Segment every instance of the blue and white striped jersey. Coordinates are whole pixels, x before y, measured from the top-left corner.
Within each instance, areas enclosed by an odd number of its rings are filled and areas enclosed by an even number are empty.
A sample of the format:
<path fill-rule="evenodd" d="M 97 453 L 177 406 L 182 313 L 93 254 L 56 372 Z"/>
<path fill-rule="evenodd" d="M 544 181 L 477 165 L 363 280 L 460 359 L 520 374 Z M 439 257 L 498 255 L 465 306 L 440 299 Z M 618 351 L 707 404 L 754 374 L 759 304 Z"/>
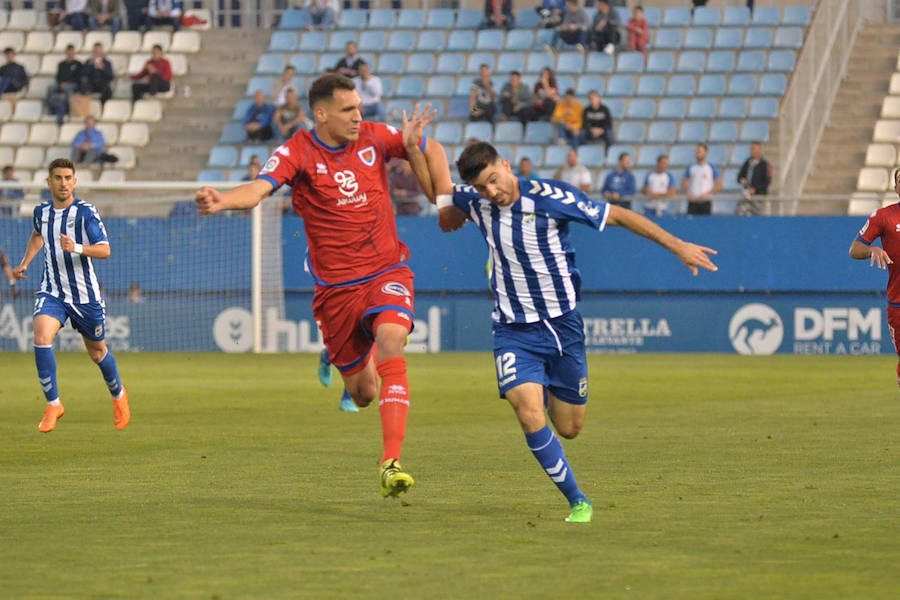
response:
<path fill-rule="evenodd" d="M 90 245 L 108 243 L 107 233 L 96 208 L 80 199 L 76 198 L 68 208 L 56 209 L 51 202 L 45 202 L 35 207 L 33 215 L 33 229 L 43 237 L 45 264 L 40 291 L 50 294 L 69 304 L 85 304 L 101 300 L 100 286 L 93 267 L 91 258 L 63 251 L 60 247 L 59 237 L 63 232 L 77 244 Z"/>
<path fill-rule="evenodd" d="M 481 231 L 488 245 L 492 264 L 491 283 L 495 304 L 493 320 L 504 323 L 530 323 L 561 316 L 574 309 L 580 297 L 581 274 L 575 266 L 575 253 L 569 239 L 568 226 L 569 221 L 580 222 L 601 231 L 605 228 L 609 207 L 607 203 L 594 200 L 577 188 L 563 182 L 543 179 L 530 180 L 519 178 L 520 200 L 508 206 L 499 207 L 482 197 L 469 185 L 455 185 L 453 203 L 468 214 Z"/>

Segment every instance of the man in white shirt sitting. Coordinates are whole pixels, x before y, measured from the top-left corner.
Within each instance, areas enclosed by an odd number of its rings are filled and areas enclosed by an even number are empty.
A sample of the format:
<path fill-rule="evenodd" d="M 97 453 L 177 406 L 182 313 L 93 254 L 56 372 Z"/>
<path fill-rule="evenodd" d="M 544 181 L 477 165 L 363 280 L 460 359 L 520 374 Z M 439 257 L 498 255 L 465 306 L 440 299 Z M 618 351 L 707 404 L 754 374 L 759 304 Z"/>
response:
<path fill-rule="evenodd" d="M 559 167 L 554 175 L 554 179 L 568 183 L 576 187 L 585 192 L 590 192 L 592 183 L 591 176 L 589 170 L 580 163 L 578 155 L 574 149 L 570 149 L 567 155 L 566 163 Z"/>
<path fill-rule="evenodd" d="M 386 113 L 384 105 L 382 102 L 383 86 L 380 78 L 372 74 L 370 66 L 364 61 L 359 63 L 358 71 L 359 75 L 353 78 L 358 93 L 361 101 L 361 113 L 363 118 L 370 121 L 383 122 L 386 120 Z"/>

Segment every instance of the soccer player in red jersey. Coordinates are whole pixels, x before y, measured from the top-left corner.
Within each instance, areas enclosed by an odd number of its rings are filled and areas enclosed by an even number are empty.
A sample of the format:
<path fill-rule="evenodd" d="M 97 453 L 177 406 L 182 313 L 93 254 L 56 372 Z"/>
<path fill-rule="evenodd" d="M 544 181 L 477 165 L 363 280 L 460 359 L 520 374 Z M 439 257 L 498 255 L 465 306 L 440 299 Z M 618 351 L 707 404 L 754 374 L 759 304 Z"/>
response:
<path fill-rule="evenodd" d="M 332 362 L 342 374 L 344 385 L 358 406 L 365 407 L 378 396 L 384 447 L 380 471 L 383 496 L 397 496 L 413 485 L 413 478 L 402 470 L 398 461 L 405 432 L 409 398 L 404 346 L 413 324 L 414 308 L 413 275 L 408 267 L 409 249 L 398 239 L 385 166 L 391 158 L 408 156 L 402 132 L 391 126 L 362 121 L 359 96 L 352 80 L 339 74 L 327 74 L 314 81 L 307 92 L 316 127 L 311 132 L 301 130 L 274 151 L 255 180 L 224 193 L 205 186 L 196 193 L 196 204 L 203 215 L 227 209 L 251 209 L 283 184 L 291 185 L 293 209 L 303 218 L 309 249 L 305 266 L 315 280 L 313 310 Z M 442 153 L 432 159 L 447 161 L 439 145 L 431 144 L 423 137 L 418 145 L 427 156 L 437 151 Z"/>
<path fill-rule="evenodd" d="M 875 211 L 868 219 L 852 243 L 849 251 L 852 258 L 862 260 L 869 259 L 871 265 L 888 270 L 887 299 L 888 303 L 887 310 L 888 324 L 895 349 L 900 356 L 900 271 L 891 257 L 900 257 L 900 204 L 895 203 Z M 893 172 L 894 190 L 900 196 L 900 168 Z M 900 385 L 900 361 L 898 361 L 897 372 L 898 387 Z M 877 238 L 881 238 L 881 247 L 872 245 Z"/>

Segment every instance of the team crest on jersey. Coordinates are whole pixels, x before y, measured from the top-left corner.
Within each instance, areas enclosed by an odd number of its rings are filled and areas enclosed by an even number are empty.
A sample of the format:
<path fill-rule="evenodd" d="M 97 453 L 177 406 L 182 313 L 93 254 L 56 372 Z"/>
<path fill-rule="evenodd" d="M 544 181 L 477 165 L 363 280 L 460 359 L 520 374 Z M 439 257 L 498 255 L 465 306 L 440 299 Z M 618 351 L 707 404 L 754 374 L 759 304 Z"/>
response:
<path fill-rule="evenodd" d="M 587 396 L 588 390 L 588 379 L 585 377 L 579 380 L 579 387 L 578 394 L 579 392 L 579 397 L 584 398 Z"/>
<path fill-rule="evenodd" d="M 410 293 L 406 287 L 402 284 L 398 282 L 386 282 L 383 286 L 381 291 L 387 294 L 401 296 L 410 296 Z"/>
<path fill-rule="evenodd" d="M 76 217 L 72 217 L 68 219 L 67 220 L 67 227 L 74 227 L 76 219 L 74 218 Z"/>
<path fill-rule="evenodd" d="M 103 325 L 101 324 L 102 325 L 97 325 L 95 328 L 94 337 L 100 338 L 103 334 Z"/>
<path fill-rule="evenodd" d="M 528 215 L 524 215 L 522 221 L 523 225 L 533 225 L 535 222 L 535 215 L 533 214 L 526 214 Z"/>
<path fill-rule="evenodd" d="M 271 156 L 267 161 L 262 169 L 261 168 L 260 174 L 265 174 L 270 173 L 277 169 L 280 163 L 280 159 L 275 156 Z"/>
<path fill-rule="evenodd" d="M 357 152 L 360 159 L 365 165 L 370 167 L 374 165 L 376 160 L 377 156 L 376 152 L 373 146 L 369 146 Z"/>

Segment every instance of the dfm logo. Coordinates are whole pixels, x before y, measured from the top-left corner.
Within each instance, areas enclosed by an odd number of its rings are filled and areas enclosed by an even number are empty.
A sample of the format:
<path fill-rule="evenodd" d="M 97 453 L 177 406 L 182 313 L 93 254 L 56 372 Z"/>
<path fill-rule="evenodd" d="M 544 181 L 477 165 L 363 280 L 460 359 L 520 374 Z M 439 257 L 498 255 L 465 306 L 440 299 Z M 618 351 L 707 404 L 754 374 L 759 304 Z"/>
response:
<path fill-rule="evenodd" d="M 355 174 L 351 171 L 348 170 L 344 171 L 339 171 L 334 173 L 334 179 L 340 187 L 340 192 L 346 196 L 353 196 L 358 190 L 358 183 Z"/>

